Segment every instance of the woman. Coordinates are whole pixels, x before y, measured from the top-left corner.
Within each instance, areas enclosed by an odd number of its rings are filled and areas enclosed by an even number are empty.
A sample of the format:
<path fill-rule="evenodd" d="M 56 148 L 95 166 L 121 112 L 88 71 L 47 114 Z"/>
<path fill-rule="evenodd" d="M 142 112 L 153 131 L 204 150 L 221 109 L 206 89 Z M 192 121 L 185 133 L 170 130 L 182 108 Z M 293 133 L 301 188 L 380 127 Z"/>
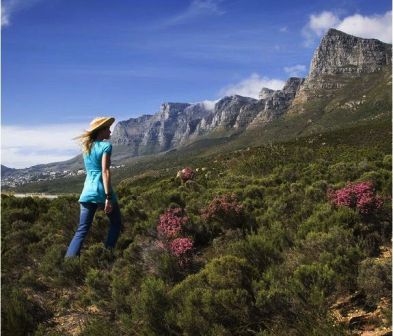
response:
<path fill-rule="evenodd" d="M 77 230 L 67 250 L 66 257 L 71 257 L 79 255 L 82 246 L 93 220 L 97 208 L 103 208 L 110 221 L 110 225 L 108 235 L 105 246 L 110 249 L 114 248 L 120 232 L 121 224 L 120 210 L 117 202 L 117 198 L 111 186 L 110 159 L 112 148 L 111 143 L 103 141 L 110 138 L 110 127 L 115 120 L 113 117 L 101 117 L 93 120 L 90 124 L 90 129 L 77 138 L 81 139 L 84 163 L 86 171 L 86 177 L 83 190 L 79 199 L 81 212 L 80 213 L 80 222 Z"/>

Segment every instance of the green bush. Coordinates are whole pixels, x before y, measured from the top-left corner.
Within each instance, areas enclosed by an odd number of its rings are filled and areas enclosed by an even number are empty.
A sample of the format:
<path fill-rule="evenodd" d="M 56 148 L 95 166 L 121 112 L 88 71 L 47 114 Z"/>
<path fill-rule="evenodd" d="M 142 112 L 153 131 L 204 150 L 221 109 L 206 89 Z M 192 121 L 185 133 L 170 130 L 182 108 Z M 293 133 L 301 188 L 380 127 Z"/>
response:
<path fill-rule="evenodd" d="M 237 256 L 246 260 L 249 264 L 257 269 L 261 274 L 272 264 L 281 261 L 280 251 L 274 241 L 268 239 L 260 234 L 258 235 L 249 235 L 243 240 L 233 243 L 230 250 L 233 255 Z"/>
<path fill-rule="evenodd" d="M 92 304 L 101 304 L 109 301 L 109 299 L 111 296 L 111 276 L 109 272 L 102 270 L 91 268 L 87 273 L 85 279 L 86 288 L 87 292 L 87 296 Z"/>
<path fill-rule="evenodd" d="M 366 294 L 367 302 L 371 305 L 377 305 L 382 297 L 391 297 L 392 279 L 392 274 L 391 259 L 382 260 L 374 259 L 365 259 L 360 265 L 359 270 L 359 274 L 357 280 L 358 285 L 361 290 Z"/>
<path fill-rule="evenodd" d="M 315 302 L 314 299 L 319 300 L 321 299 L 317 297 L 312 297 L 312 295 L 321 295 L 325 297 L 333 293 L 336 285 L 336 279 L 337 275 L 328 265 L 324 265 L 320 263 L 313 263 L 308 265 L 301 265 L 295 270 L 294 275 L 294 279 L 297 283 L 301 285 L 301 292 L 304 296 L 309 298 L 311 302 Z M 318 294 L 320 290 L 321 294 Z M 322 301 L 317 303 L 323 303 Z"/>
<path fill-rule="evenodd" d="M 79 258 L 77 257 L 69 258 L 65 258 L 66 246 L 61 244 L 55 244 L 50 246 L 44 256 L 39 266 L 39 270 L 46 276 L 47 280 L 52 282 L 53 285 L 58 286 L 68 286 L 77 284 L 81 282 L 83 278 L 83 275 L 81 270 Z"/>
<path fill-rule="evenodd" d="M 21 289 L 14 287 L 5 287 L 3 284 L 2 288 L 1 321 L 1 334 L 7 336 L 22 336 L 31 334 L 39 323 L 50 317 L 49 313 L 40 306 L 29 299 Z"/>
<path fill-rule="evenodd" d="M 168 327 L 165 315 L 169 308 L 169 303 L 166 286 L 162 280 L 154 277 L 147 277 L 142 282 L 139 293 L 136 296 L 133 301 L 133 307 L 132 316 L 136 333 L 143 335 L 164 335 L 168 334 Z"/>
<path fill-rule="evenodd" d="M 254 301 L 252 291 L 252 278 L 254 274 L 254 270 L 247 264 L 246 260 L 231 256 L 224 256 L 213 260 L 202 270 L 197 274 L 189 276 L 170 291 L 170 297 L 173 303 L 169 315 L 169 319 L 172 325 L 181 330 L 186 334 L 213 335 L 212 330 L 220 328 L 221 332 L 230 333 L 242 334 L 241 330 L 251 328 L 248 324 L 253 324 Z"/>
<path fill-rule="evenodd" d="M 111 273 L 112 277 L 111 287 L 112 289 L 112 300 L 114 307 L 118 314 L 131 314 L 131 301 L 130 297 L 139 289 L 141 280 L 143 275 L 139 267 L 131 262 L 124 259 L 118 259 L 114 265 Z"/>
<path fill-rule="evenodd" d="M 85 272 L 91 268 L 102 269 L 110 269 L 112 266 L 115 259 L 113 252 L 105 247 L 103 243 L 97 243 L 90 246 L 85 250 L 81 254 L 81 258 L 80 256 L 82 270 Z"/>

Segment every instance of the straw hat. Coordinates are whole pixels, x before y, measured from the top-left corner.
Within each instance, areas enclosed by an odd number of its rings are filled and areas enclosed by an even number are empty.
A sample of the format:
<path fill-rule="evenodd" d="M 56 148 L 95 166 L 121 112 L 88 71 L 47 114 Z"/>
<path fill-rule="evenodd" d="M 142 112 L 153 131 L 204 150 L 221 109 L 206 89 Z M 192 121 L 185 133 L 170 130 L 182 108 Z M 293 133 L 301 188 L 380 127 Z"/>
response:
<path fill-rule="evenodd" d="M 90 128 L 86 131 L 89 133 L 91 133 L 101 128 L 108 127 L 110 127 L 113 123 L 115 120 L 115 118 L 111 117 L 100 117 L 93 119 L 90 123 Z"/>
<path fill-rule="evenodd" d="M 115 118 L 111 117 L 100 117 L 93 119 L 90 123 L 90 129 L 86 130 L 80 135 L 72 139 L 77 140 L 79 140 L 88 138 L 92 138 L 91 137 L 94 131 L 98 130 L 101 128 L 107 127 L 112 125 L 115 120 Z"/>

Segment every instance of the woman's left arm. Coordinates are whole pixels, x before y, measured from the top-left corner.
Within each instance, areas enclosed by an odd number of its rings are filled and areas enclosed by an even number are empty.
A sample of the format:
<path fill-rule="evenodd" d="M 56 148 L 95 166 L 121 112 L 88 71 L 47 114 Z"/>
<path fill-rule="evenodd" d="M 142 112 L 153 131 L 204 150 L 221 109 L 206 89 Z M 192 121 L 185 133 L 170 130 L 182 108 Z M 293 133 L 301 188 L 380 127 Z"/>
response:
<path fill-rule="evenodd" d="M 106 196 L 105 205 L 104 209 L 105 213 L 110 213 L 112 210 L 112 205 L 111 196 L 112 198 L 111 191 L 111 183 L 110 162 L 110 154 L 108 153 L 104 153 L 102 157 L 102 175 L 104 188 Z"/>

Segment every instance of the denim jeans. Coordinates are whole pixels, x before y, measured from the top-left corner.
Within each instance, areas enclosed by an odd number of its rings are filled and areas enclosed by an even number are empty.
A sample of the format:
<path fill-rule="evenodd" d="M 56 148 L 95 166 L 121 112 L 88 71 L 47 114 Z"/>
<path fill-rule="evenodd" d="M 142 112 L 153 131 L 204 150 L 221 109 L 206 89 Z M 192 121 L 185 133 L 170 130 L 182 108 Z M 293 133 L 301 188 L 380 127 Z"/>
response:
<path fill-rule="evenodd" d="M 102 207 L 104 204 L 100 204 L 88 202 L 80 202 L 80 222 L 76 232 L 67 250 L 66 257 L 71 257 L 79 255 L 84 241 L 86 237 L 94 218 L 95 213 L 98 207 Z M 112 204 L 112 211 L 107 215 L 110 221 L 110 225 L 107 238 L 105 245 L 108 248 L 114 248 L 117 240 L 120 233 L 121 225 L 121 221 L 120 210 L 117 202 Z"/>

